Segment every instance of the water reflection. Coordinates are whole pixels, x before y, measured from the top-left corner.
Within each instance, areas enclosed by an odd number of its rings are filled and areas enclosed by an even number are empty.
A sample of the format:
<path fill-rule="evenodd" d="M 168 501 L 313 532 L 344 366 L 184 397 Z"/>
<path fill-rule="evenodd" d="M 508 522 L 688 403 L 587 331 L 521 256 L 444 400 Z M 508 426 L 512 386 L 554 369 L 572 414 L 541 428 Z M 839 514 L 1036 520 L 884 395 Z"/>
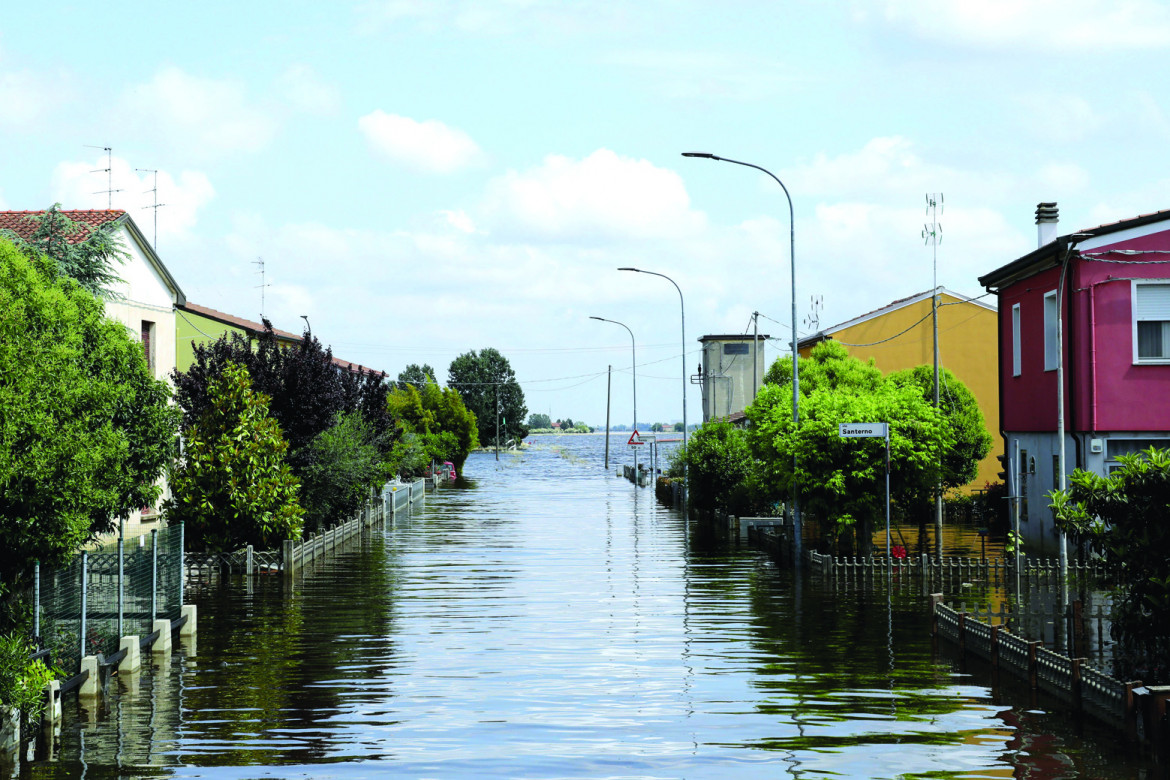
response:
<path fill-rule="evenodd" d="M 56 760 L 22 767 L 21 776 L 338 777 L 942 777 L 1140 777 L 1141 767 L 1117 754 L 1111 742 L 1078 733 L 1066 717 L 967 676 L 959 660 L 932 653 L 928 617 L 919 588 L 900 582 L 795 580 L 760 553 L 715 527 L 691 524 L 630 483 L 602 473 L 603 444 L 599 437 L 567 437 L 524 453 L 475 456 L 467 463 L 471 478 L 430 496 L 418 514 L 376 531 L 287 584 L 276 578 L 194 593 L 201 617 L 199 643 L 143 677 L 136 691 L 115 689 L 99 710 L 70 707 Z"/>

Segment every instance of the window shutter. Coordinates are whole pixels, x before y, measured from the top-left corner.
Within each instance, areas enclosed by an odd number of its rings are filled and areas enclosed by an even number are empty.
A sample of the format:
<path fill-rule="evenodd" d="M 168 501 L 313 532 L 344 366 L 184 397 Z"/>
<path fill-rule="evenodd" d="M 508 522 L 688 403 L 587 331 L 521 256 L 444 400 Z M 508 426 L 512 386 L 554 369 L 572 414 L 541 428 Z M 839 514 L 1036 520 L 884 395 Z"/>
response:
<path fill-rule="evenodd" d="M 1138 321 L 1165 321 L 1170 320 L 1170 284 L 1142 284 L 1138 283 L 1136 289 L 1136 310 L 1135 314 Z"/>

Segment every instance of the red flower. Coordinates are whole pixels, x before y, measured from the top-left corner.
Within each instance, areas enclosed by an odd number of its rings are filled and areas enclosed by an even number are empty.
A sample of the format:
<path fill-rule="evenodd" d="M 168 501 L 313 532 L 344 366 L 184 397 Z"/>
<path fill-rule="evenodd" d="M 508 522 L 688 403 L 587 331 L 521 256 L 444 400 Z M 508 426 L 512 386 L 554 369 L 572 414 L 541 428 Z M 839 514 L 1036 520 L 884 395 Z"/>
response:
<path fill-rule="evenodd" d="M 896 545 L 891 548 L 891 557 L 900 560 L 907 558 L 907 552 L 904 546 Z"/>

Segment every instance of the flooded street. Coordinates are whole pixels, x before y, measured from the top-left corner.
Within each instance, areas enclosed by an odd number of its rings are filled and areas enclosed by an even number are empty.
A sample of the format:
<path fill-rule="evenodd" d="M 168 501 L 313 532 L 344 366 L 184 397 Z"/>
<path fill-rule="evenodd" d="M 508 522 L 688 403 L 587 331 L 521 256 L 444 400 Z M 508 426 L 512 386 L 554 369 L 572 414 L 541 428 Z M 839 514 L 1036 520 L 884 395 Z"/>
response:
<path fill-rule="evenodd" d="M 921 594 L 799 581 L 747 544 L 685 519 L 602 468 L 602 437 L 539 437 L 525 453 L 475 454 L 467 463 L 468 482 L 432 493 L 412 517 L 375 528 L 336 557 L 310 567 L 291 587 L 278 576 L 190 591 L 199 611 L 199 637 L 129 689 L 115 680 L 102 707 L 86 711 L 70 696 L 56 760 L 23 765 L 20 777 L 260 777 L 611 778 L 911 777 L 1152 778 L 1108 733 L 1093 731 L 1009 688 L 992 694 L 989 677 L 965 675 L 947 647 L 932 653 L 929 618 Z"/>

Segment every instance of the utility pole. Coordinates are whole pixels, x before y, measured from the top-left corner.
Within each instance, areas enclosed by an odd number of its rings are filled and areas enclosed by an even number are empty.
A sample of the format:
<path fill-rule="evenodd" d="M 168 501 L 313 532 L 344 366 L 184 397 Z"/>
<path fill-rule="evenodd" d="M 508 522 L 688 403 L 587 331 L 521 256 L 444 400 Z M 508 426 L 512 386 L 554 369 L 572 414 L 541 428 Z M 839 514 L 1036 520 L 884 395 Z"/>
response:
<path fill-rule="evenodd" d="M 933 356 L 934 382 L 934 405 L 936 410 L 940 410 L 940 391 L 939 373 L 940 369 L 938 315 L 937 247 L 940 240 L 941 227 L 937 220 L 937 210 L 943 203 L 943 194 L 926 194 L 926 208 L 932 222 L 924 226 L 922 235 L 925 241 L 932 246 L 932 263 L 933 273 L 932 296 Z M 939 464 L 940 469 L 939 478 L 935 491 L 935 539 L 936 555 L 941 559 L 942 551 L 943 501 L 942 492 L 941 453 Z"/>
<path fill-rule="evenodd" d="M 496 435 L 495 458 L 498 463 L 499 460 L 500 432 L 500 419 L 501 409 L 499 395 L 499 384 L 496 384 L 495 388 L 496 404 Z"/>
<path fill-rule="evenodd" d="M 759 311 L 754 311 L 752 316 L 753 318 L 753 386 L 752 401 L 758 394 L 759 385 L 758 382 L 758 350 L 759 346 L 758 335 L 758 321 Z"/>
<path fill-rule="evenodd" d="M 607 365 L 607 400 L 606 423 L 605 450 L 605 470 L 608 471 L 609 457 L 610 414 L 611 391 L 612 375 L 612 365 Z"/>

